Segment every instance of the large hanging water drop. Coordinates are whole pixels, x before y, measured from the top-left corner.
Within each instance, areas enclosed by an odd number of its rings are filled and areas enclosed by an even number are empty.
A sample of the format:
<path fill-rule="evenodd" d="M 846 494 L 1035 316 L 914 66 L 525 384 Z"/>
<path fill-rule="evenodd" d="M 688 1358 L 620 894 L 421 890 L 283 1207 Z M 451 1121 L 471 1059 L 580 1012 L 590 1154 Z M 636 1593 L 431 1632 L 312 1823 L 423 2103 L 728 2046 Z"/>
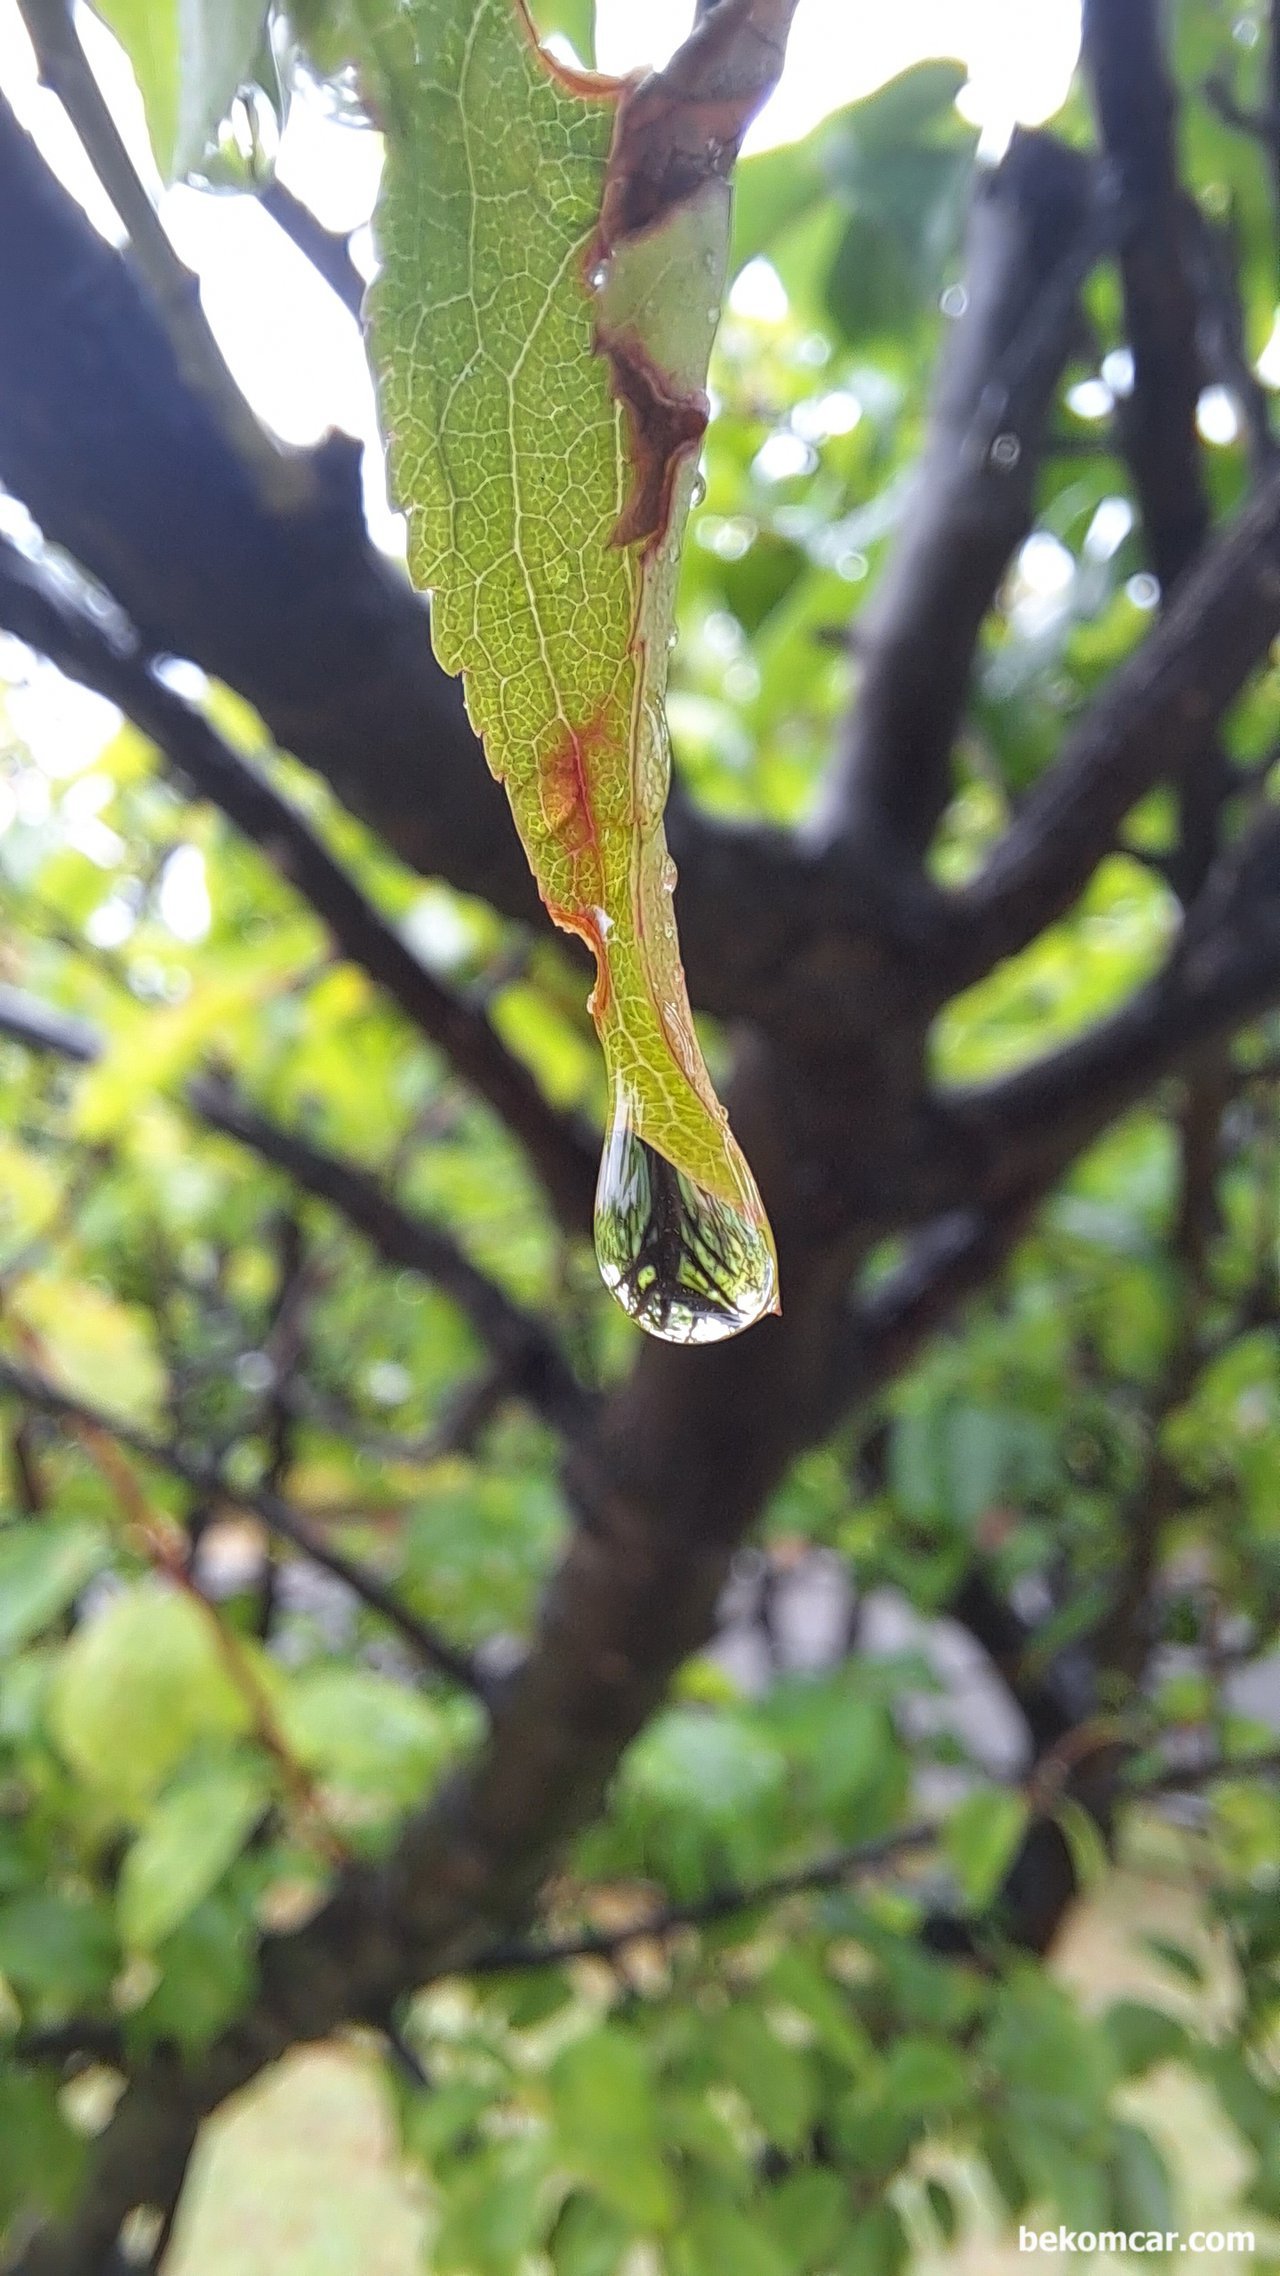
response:
<path fill-rule="evenodd" d="M 712 1343 L 738 1334 L 775 1306 L 778 1271 L 767 1227 L 752 1211 L 744 1194 L 742 1207 L 709 1193 L 636 1134 L 624 1097 L 620 1097 L 602 1156 L 595 1206 L 595 1246 L 603 1280 L 626 1312 L 646 1332 L 662 1340 L 684 1344 Z"/>

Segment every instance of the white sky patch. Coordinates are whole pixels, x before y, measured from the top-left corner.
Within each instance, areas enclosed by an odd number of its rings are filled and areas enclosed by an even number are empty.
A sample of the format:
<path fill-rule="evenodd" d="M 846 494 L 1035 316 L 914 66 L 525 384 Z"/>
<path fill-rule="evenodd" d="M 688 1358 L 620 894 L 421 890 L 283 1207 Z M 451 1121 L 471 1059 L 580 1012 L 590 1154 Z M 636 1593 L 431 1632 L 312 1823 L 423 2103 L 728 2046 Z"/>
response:
<path fill-rule="evenodd" d="M 1015 123 L 1039 124 L 1062 103 L 1079 48 L 1080 0 L 959 0 L 914 0 L 893 10 L 850 7 L 845 0 L 801 0 L 789 36 L 787 67 L 779 88 L 749 133 L 746 149 L 759 149 L 805 135 L 826 113 L 858 98 L 925 55 L 955 56 L 971 76 L 962 107 L 995 147 L 1002 147 Z M 648 0 L 642 9 L 632 0 L 597 0 L 597 51 L 601 69 L 622 73 L 664 61 L 687 32 L 690 16 L 689 0 Z"/>
<path fill-rule="evenodd" d="M 336 425 L 371 442 L 376 431 L 371 389 L 355 326 L 300 255 L 250 199 L 179 188 L 163 196 L 162 212 L 180 253 L 200 276 L 205 306 L 233 373 L 259 414 L 287 441 L 306 444 Z M 1016 119 L 1034 124 L 1055 109 L 1066 89 L 1079 43 L 1079 0 L 936 0 L 879 11 L 848 8 L 834 0 L 799 0 L 783 82 L 751 131 L 748 148 L 766 147 L 805 133 L 824 116 L 928 54 L 954 54 L 971 72 L 963 106 L 998 146 Z M 280 176 L 332 228 L 352 230 L 369 221 L 381 163 L 380 137 L 334 116 L 320 91 L 304 88 L 293 103 L 279 153 Z M 108 234 L 119 236 L 118 223 L 54 97 L 40 87 L 15 0 L 0 0 L 0 82 L 58 172 Z M 624 72 L 664 60 L 689 28 L 690 0 L 599 0 L 598 49 L 602 69 Z M 90 55 L 141 172 L 154 183 L 137 90 L 120 50 L 83 6 L 78 16 Z M 389 513 L 372 452 L 367 503 L 378 541 L 402 551 L 400 525 Z M 749 307 L 734 294 L 738 312 L 770 315 L 773 307 Z"/>
<path fill-rule="evenodd" d="M 1215 385 L 1203 390 L 1198 398 L 1196 425 L 1201 438 L 1212 445 L 1222 446 L 1233 442 L 1239 433 L 1240 423 L 1236 405 L 1230 393 L 1223 386 Z"/>
<path fill-rule="evenodd" d="M 1134 513 L 1130 501 L 1114 494 L 1101 500 L 1093 516 L 1083 542 L 1083 552 L 1088 559 L 1103 564 L 1112 557 L 1134 526 Z"/>
<path fill-rule="evenodd" d="M 14 733 L 43 774 L 55 780 L 73 777 L 89 765 L 118 730 L 122 719 L 118 708 L 95 692 L 65 678 L 53 665 L 8 641 L 0 661 L 0 671 L 8 681 L 4 706 Z"/>
<path fill-rule="evenodd" d="M 235 378 L 260 416 L 286 441 L 304 446 L 336 426 L 365 441 L 365 501 L 373 538 L 390 552 L 404 553 L 404 523 L 387 507 L 372 388 L 357 326 L 303 258 L 250 197 L 180 187 L 160 194 L 136 86 L 124 54 L 83 4 L 77 18 L 93 64 L 142 178 L 160 195 L 160 211 L 182 258 L 197 272 L 209 320 Z M 1081 0 L 916 0 L 895 9 L 852 9 L 841 0 L 799 0 L 783 82 L 747 137 L 750 151 L 804 135 L 825 116 L 927 55 L 954 55 L 970 72 L 961 107 L 996 152 L 1016 121 L 1034 124 L 1052 114 L 1065 95 L 1078 48 Z M 361 232 L 360 264 L 369 265 L 368 225 L 381 166 L 381 138 L 334 115 L 322 91 L 304 86 L 294 100 L 279 152 L 279 175 L 329 228 Z M 0 0 L 0 85 L 58 174 L 106 235 L 119 240 L 119 223 L 55 97 L 40 85 L 15 0 Z M 598 0 L 598 50 L 601 69 L 623 72 L 663 61 L 688 30 L 692 0 Z M 769 263 L 759 260 L 742 273 L 731 296 L 734 313 L 770 320 L 786 313 L 785 293 Z M 90 719 L 58 698 L 59 723 L 49 730 L 51 681 L 28 705 L 31 728 L 50 755 L 55 742 L 82 755 Z M 99 746 L 111 729 L 100 712 L 93 724 Z"/>
<path fill-rule="evenodd" d="M 203 853 L 195 845 L 183 844 L 176 847 L 165 862 L 156 895 L 157 912 L 168 930 L 181 941 L 193 944 L 204 938 L 213 920 Z"/>
<path fill-rule="evenodd" d="M 728 298 L 729 309 L 734 315 L 756 319 L 768 323 L 781 323 L 787 316 L 789 304 L 785 289 L 772 263 L 762 256 L 756 256 L 743 267 L 731 286 Z"/>

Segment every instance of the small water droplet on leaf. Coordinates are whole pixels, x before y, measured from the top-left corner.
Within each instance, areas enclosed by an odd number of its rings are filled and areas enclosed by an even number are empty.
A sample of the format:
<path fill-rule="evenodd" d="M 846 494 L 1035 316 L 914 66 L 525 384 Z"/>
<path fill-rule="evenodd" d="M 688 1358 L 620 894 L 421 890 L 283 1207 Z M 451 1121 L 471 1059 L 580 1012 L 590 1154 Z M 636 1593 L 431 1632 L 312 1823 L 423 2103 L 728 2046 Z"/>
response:
<path fill-rule="evenodd" d="M 603 1280 L 629 1317 L 647 1333 L 675 1344 L 701 1344 L 724 1340 L 752 1325 L 775 1304 L 777 1273 L 770 1237 L 751 1209 L 710 1194 L 637 1135 L 625 1097 L 621 1092 L 602 1158 L 595 1208 L 595 1244 Z"/>

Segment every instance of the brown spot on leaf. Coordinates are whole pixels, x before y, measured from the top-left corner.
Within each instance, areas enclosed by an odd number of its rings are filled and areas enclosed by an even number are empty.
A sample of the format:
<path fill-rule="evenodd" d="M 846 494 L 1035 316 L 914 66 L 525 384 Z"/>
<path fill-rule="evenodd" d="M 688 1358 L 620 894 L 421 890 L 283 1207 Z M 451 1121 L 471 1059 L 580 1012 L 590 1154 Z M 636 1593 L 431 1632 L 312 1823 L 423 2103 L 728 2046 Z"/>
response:
<path fill-rule="evenodd" d="M 613 394 L 627 408 L 633 477 L 630 493 L 610 539 L 616 547 L 644 541 L 648 547 L 661 542 L 669 524 L 675 480 L 681 464 L 700 444 L 708 422 L 709 404 L 703 391 L 681 393 L 632 332 L 612 333 L 603 327 L 597 332 L 596 348 L 609 359 Z"/>
<path fill-rule="evenodd" d="M 656 226 L 667 213 L 696 194 L 710 180 L 728 178 L 748 123 L 778 83 L 795 0 L 720 0 L 708 9 L 666 67 L 622 88 L 597 241 L 597 257 L 605 257 L 621 239 Z"/>
<path fill-rule="evenodd" d="M 548 913 L 559 928 L 582 939 L 592 951 L 596 968 L 595 982 L 588 1000 L 588 1009 L 593 1017 L 599 1017 L 607 1007 L 610 993 L 610 979 L 607 948 L 599 911 L 583 906 L 571 910 L 547 900 Z"/>
<path fill-rule="evenodd" d="M 608 744 L 609 724 L 602 711 L 580 727 L 567 727 L 539 770 L 540 799 L 546 821 L 566 852 L 575 855 L 599 847 L 589 770 L 591 759 Z"/>

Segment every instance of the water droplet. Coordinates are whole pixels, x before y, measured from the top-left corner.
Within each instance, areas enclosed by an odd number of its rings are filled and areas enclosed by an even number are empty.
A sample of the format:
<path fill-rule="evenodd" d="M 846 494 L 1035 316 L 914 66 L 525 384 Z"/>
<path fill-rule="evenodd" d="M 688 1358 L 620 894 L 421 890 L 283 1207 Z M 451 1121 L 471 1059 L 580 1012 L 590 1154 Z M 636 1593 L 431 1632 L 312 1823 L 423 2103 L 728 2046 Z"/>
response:
<path fill-rule="evenodd" d="M 597 293 L 603 290 L 609 279 L 610 267 L 608 261 L 601 261 L 592 268 L 588 276 L 588 282 L 591 289 Z"/>
<path fill-rule="evenodd" d="M 996 435 L 990 445 L 989 459 L 996 467 L 1004 471 L 1011 471 L 1019 464 L 1022 452 L 1020 437 L 1006 430 Z"/>
<path fill-rule="evenodd" d="M 681 1344 L 711 1343 L 733 1336 L 757 1321 L 775 1302 L 776 1266 L 768 1235 L 744 1203 L 741 1208 L 708 1193 L 638 1136 L 621 1092 L 602 1158 L 595 1209 L 595 1246 L 604 1283 L 636 1324 L 658 1339 Z"/>
<path fill-rule="evenodd" d="M 705 498 L 707 486 L 705 476 L 700 469 L 695 475 L 691 490 L 690 502 L 692 510 L 700 506 Z"/>

